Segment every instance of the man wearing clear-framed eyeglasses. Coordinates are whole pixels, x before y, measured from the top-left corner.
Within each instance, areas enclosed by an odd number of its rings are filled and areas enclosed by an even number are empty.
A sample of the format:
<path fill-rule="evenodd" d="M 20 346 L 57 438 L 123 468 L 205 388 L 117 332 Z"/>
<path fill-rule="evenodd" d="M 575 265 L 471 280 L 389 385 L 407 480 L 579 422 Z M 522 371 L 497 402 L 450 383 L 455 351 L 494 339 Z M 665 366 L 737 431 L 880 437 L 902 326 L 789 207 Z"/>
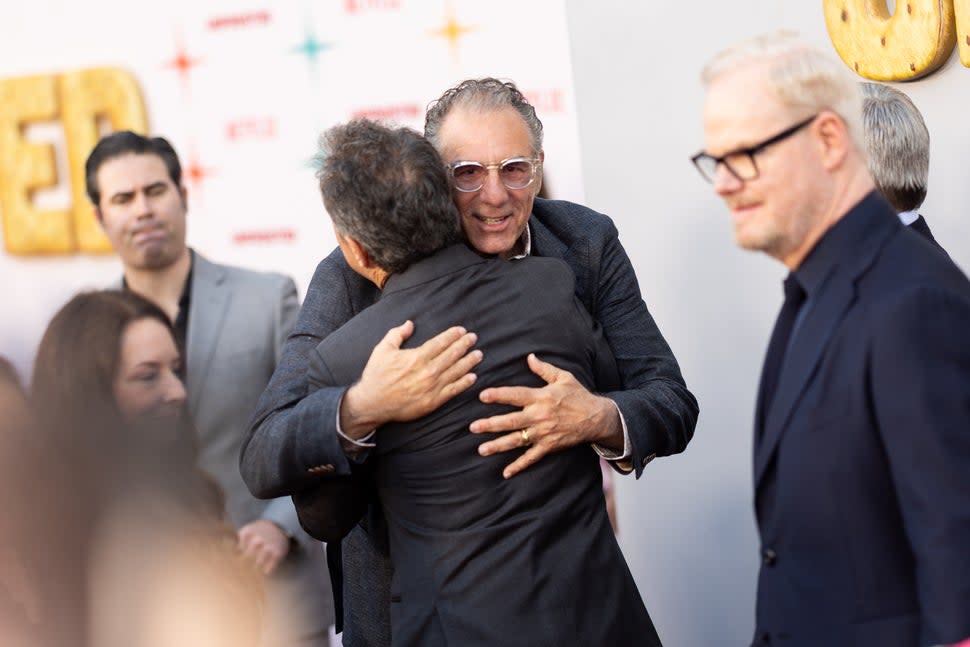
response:
<path fill-rule="evenodd" d="M 514 84 L 493 79 L 468 80 L 449 90 L 429 107 L 424 132 L 450 167 L 455 199 L 467 243 L 481 254 L 508 259 L 531 255 L 562 258 L 576 274 L 577 296 L 603 330 L 619 365 L 623 389 L 603 394 L 586 390 L 572 375 L 533 356 L 528 358 L 529 367 L 547 383 L 543 388 L 507 387 L 483 390 L 482 402 L 507 405 L 510 412 L 474 421 L 469 431 L 482 435 L 481 455 L 515 452 L 504 472 L 507 479 L 554 451 L 587 443 L 621 470 L 639 475 L 651 458 L 682 452 L 693 434 L 698 412 L 697 402 L 686 387 L 673 354 L 646 308 L 630 261 L 609 218 L 573 203 L 535 199 L 542 183 L 542 123 Z M 319 264 L 279 367 L 258 405 L 240 461 L 244 477 L 256 496 L 270 496 L 303 476 L 262 458 L 296 438 L 315 438 L 313 456 L 296 457 L 317 478 L 348 474 L 366 459 L 374 429 L 387 422 L 412 420 L 433 410 L 475 382 L 474 368 L 481 358 L 472 348 L 478 332 L 459 327 L 444 332 L 417 348 L 401 348 L 414 331 L 409 321 L 391 330 L 374 351 L 360 382 L 341 389 L 323 389 L 306 398 L 308 353 L 319 341 L 377 298 L 377 290 L 351 271 L 338 250 Z M 387 644 L 390 566 L 380 549 L 379 521 L 373 522 L 370 533 L 352 533 L 343 542 L 343 568 L 354 574 L 344 578 L 344 645 Z"/>
<path fill-rule="evenodd" d="M 761 36 L 721 52 L 705 67 L 704 149 L 691 160 L 729 208 L 737 245 L 767 254 L 786 265 L 785 297 L 766 352 L 754 413 L 754 506 L 761 541 L 754 645 L 924 647 L 958 642 L 970 637 L 970 527 L 966 494 L 970 487 L 970 282 L 943 254 L 905 226 L 876 190 L 866 162 L 860 86 L 841 62 L 789 33 Z"/>

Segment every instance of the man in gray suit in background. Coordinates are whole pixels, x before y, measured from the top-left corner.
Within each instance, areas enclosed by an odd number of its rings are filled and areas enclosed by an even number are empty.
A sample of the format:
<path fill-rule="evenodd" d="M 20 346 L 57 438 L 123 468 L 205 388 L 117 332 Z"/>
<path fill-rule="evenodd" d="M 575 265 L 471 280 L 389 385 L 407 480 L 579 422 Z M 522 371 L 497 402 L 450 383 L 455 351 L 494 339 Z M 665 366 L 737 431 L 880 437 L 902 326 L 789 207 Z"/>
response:
<path fill-rule="evenodd" d="M 211 262 L 186 246 L 187 191 L 181 182 L 181 167 L 175 151 L 164 138 L 149 138 L 124 130 L 101 139 L 86 162 L 87 191 L 101 225 L 124 266 L 123 285 L 160 305 L 174 323 L 183 361 L 182 376 L 187 385 L 189 410 L 197 429 L 201 467 L 216 479 L 225 494 L 227 519 L 237 528 L 239 547 L 266 575 L 267 598 L 263 642 L 266 647 L 327 646 L 329 629 L 333 621 L 333 605 L 322 546 L 302 531 L 290 500 L 259 501 L 249 493 L 239 473 L 238 454 L 253 407 L 276 367 L 283 341 L 290 332 L 299 307 L 296 288 L 291 278 L 276 273 L 260 273 Z"/>

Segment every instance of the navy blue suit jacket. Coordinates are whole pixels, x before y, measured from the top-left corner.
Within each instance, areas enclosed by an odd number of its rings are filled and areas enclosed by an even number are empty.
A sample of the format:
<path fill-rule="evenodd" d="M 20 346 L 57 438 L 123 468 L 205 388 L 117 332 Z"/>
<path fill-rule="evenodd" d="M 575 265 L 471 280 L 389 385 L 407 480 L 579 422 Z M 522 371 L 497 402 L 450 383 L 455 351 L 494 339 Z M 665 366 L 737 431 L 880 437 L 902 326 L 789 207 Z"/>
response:
<path fill-rule="evenodd" d="M 904 227 L 884 200 L 872 193 L 828 231 L 794 274 L 809 288 L 808 308 L 793 338 L 780 373 L 776 394 L 755 436 L 754 472 L 756 513 L 762 545 L 762 565 L 759 577 L 755 644 L 818 647 L 869 645 L 908 647 L 955 642 L 970 636 L 970 284 L 960 270 L 926 240 Z"/>

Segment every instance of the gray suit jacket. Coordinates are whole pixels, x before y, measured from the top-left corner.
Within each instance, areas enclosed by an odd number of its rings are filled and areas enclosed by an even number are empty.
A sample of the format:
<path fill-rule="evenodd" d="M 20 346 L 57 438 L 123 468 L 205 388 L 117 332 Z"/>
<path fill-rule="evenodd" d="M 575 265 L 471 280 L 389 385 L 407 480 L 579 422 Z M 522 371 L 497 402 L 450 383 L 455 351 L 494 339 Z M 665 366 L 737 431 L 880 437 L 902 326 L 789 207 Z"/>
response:
<path fill-rule="evenodd" d="M 633 267 L 618 238 L 617 231 L 610 218 L 574 203 L 536 199 L 529 223 L 534 255 L 564 259 L 576 275 L 576 295 L 601 326 L 617 363 L 624 389 L 604 393 L 618 404 L 630 433 L 634 468 L 638 476 L 653 455 L 662 456 L 682 452 L 692 436 L 698 413 L 697 402 L 684 384 L 678 364 L 643 302 Z M 377 299 L 378 292 L 374 285 L 350 270 L 338 249 L 320 263 L 309 287 L 298 321 L 284 348 L 282 360 L 258 404 L 241 455 L 242 474 L 253 493 L 264 498 L 299 492 L 328 474 L 348 475 L 352 469 L 336 434 L 337 410 L 346 387 L 323 388 L 308 396 L 307 370 L 310 352 L 325 337 Z M 373 552 L 371 539 L 353 532 L 343 543 L 345 569 L 357 564 L 347 582 L 357 588 L 343 596 L 348 602 L 345 617 L 345 645 L 368 644 L 366 639 L 351 643 L 351 626 L 366 634 L 389 626 L 375 622 L 375 618 L 387 616 L 389 565 Z M 379 583 L 369 587 L 360 586 L 365 576 Z M 381 645 L 379 636 L 371 642 Z"/>
<path fill-rule="evenodd" d="M 310 635 L 325 634 L 332 621 L 333 608 L 322 546 L 301 530 L 291 500 L 284 498 L 261 502 L 250 494 L 239 473 L 238 456 L 249 418 L 279 359 L 282 342 L 291 329 L 298 310 L 297 291 L 292 279 L 279 274 L 257 272 L 230 266 L 215 264 L 195 252 L 186 344 L 186 377 L 189 409 L 198 430 L 201 466 L 217 480 L 225 493 L 227 517 L 236 528 L 256 519 L 268 519 L 280 525 L 295 541 L 288 556 L 267 583 L 267 645 L 300 644 Z"/>

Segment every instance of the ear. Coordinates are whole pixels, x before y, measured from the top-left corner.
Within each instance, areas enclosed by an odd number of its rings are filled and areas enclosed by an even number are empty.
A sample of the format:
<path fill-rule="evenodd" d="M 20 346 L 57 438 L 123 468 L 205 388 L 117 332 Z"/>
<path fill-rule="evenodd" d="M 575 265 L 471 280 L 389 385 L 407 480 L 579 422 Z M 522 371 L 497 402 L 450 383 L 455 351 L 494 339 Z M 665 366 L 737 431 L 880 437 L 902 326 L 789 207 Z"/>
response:
<path fill-rule="evenodd" d="M 178 190 L 182 200 L 183 204 L 183 209 L 187 211 L 187 188 L 183 185 L 179 185 Z"/>
<path fill-rule="evenodd" d="M 534 196 L 538 196 L 542 189 L 543 177 L 544 150 L 540 150 L 537 156 L 540 162 L 540 167 L 536 179 L 534 183 Z"/>
<path fill-rule="evenodd" d="M 373 262 L 369 254 L 359 241 L 355 239 L 335 231 L 342 248 L 346 251 L 350 253 L 358 266 L 365 269 L 371 269 L 376 267 Z"/>
<path fill-rule="evenodd" d="M 823 167 L 828 171 L 836 169 L 842 165 L 848 155 L 853 143 L 845 123 L 837 114 L 828 110 L 822 110 L 813 126 L 813 131 L 816 135 L 817 141 L 822 155 L 821 159 Z"/>
<path fill-rule="evenodd" d="M 99 206 L 95 205 L 93 209 L 95 217 L 102 229 L 104 229 L 104 219 L 103 214 Z"/>

